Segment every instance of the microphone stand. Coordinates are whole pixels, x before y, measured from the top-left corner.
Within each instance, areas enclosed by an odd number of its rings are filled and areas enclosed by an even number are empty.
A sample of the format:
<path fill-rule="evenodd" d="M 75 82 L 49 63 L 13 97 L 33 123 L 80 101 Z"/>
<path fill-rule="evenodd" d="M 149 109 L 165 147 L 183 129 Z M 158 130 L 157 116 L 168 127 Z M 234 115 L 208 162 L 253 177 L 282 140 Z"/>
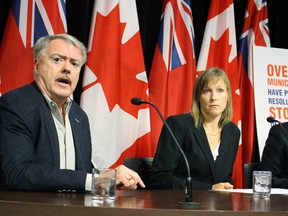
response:
<path fill-rule="evenodd" d="M 185 201 L 179 202 L 178 203 L 182 205 L 197 206 L 201 204 L 197 202 L 193 202 L 192 197 L 192 180 L 190 172 L 190 167 L 187 158 L 184 153 L 172 131 L 166 121 L 164 117 L 156 105 L 155 106 L 152 102 L 141 100 L 143 99 L 137 98 L 132 98 L 131 101 L 131 103 L 135 105 L 139 105 L 145 103 L 151 105 L 157 112 L 164 124 L 168 130 L 173 139 L 177 146 L 185 161 L 187 169 L 187 174 L 185 190 Z"/>

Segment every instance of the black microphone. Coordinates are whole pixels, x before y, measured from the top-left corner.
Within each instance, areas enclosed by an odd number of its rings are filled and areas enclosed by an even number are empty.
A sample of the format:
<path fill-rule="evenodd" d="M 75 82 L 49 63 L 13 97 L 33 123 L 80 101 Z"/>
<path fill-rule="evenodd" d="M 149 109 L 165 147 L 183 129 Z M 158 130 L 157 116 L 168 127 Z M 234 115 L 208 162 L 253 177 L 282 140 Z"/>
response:
<path fill-rule="evenodd" d="M 283 126 L 281 122 L 273 117 L 269 116 L 268 118 L 267 116 L 267 120 L 266 118 L 267 122 L 272 123 L 278 123 L 282 129 L 286 136 L 287 138 L 287 133 Z"/>
<path fill-rule="evenodd" d="M 155 105 L 151 102 L 143 100 L 140 98 L 136 98 L 136 97 L 131 99 L 131 103 L 135 105 L 148 104 L 155 108 L 155 109 L 166 127 L 168 130 L 173 139 L 182 155 L 185 161 L 187 169 L 187 174 L 185 192 L 185 201 L 183 202 L 179 202 L 179 204 L 184 205 L 194 205 L 192 206 L 200 205 L 200 203 L 194 202 L 192 200 L 192 180 L 190 172 L 190 167 L 186 156 L 179 144 L 175 136 L 167 123 L 162 114 L 156 105 Z"/>

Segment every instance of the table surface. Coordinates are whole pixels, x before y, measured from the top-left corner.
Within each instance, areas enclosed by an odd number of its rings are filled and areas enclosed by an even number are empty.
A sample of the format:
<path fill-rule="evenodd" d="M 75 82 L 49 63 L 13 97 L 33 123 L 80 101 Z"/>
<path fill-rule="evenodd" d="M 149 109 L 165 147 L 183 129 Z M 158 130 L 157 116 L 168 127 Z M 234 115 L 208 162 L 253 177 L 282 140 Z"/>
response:
<path fill-rule="evenodd" d="M 184 205 L 178 203 L 184 201 L 184 191 L 180 190 L 117 190 L 117 198 L 114 204 L 94 204 L 91 200 L 91 194 L 71 193 L 27 192 L 5 191 L 0 191 L 0 215 L 25 215 L 29 214 L 38 215 L 51 215 L 52 212 L 57 212 L 57 215 L 77 214 L 94 215 L 97 213 L 100 215 L 135 215 L 139 216 L 144 215 L 163 215 L 167 216 L 172 215 L 203 215 L 203 211 L 209 215 L 231 215 L 232 213 L 236 215 L 264 215 L 288 215 L 288 195 L 276 194 L 272 194 L 270 199 L 255 199 L 251 194 L 243 193 L 204 190 L 193 190 L 193 201 L 199 204 L 194 206 Z"/>

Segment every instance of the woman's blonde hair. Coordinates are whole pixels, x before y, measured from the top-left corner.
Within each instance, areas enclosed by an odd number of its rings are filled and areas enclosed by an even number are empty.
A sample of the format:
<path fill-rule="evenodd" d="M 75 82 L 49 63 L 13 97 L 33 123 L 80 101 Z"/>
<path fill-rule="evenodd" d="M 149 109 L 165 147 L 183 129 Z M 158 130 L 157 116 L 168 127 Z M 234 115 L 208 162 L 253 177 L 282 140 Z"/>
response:
<path fill-rule="evenodd" d="M 208 69 L 199 75 L 196 80 L 194 87 L 193 98 L 191 110 L 191 113 L 194 118 L 195 123 L 195 127 L 199 128 L 203 123 L 204 120 L 203 115 L 201 112 L 200 105 L 200 97 L 204 89 L 205 88 L 210 85 L 220 80 L 223 80 L 226 86 L 227 91 L 228 95 L 226 108 L 225 108 L 219 121 L 218 126 L 222 128 L 227 122 L 231 121 L 232 117 L 233 110 L 232 109 L 232 95 L 230 82 L 225 72 L 221 69 L 216 67 L 213 67 Z"/>

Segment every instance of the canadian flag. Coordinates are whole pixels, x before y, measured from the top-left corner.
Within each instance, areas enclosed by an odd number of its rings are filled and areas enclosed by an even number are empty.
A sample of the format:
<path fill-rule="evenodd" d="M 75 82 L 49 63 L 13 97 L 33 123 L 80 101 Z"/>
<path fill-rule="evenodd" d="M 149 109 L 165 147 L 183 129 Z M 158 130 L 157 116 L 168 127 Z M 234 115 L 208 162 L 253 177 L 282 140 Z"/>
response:
<path fill-rule="evenodd" d="M 80 104 L 89 117 L 92 143 L 92 161 L 95 167 L 113 167 L 123 163 L 125 158 L 130 157 L 152 157 L 150 142 L 150 114 L 148 105 L 135 106 L 131 104 L 130 100 L 134 97 L 138 97 L 148 101 L 148 86 L 141 41 L 135 0 L 96 0 L 94 6 L 88 49 L 88 58 L 84 73 L 83 82 L 83 91 L 81 95 Z"/>

